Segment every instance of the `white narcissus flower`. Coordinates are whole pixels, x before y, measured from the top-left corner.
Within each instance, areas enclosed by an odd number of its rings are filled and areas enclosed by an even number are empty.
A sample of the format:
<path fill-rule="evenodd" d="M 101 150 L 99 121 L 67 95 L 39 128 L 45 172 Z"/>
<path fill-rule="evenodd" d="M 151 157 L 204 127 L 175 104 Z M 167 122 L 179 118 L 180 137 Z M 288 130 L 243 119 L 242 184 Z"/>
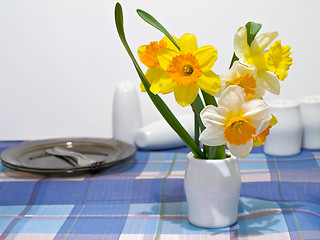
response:
<path fill-rule="evenodd" d="M 237 85 L 243 88 L 247 96 L 247 100 L 257 99 L 261 98 L 266 94 L 266 90 L 264 82 L 261 82 L 261 78 L 257 78 L 257 68 L 253 65 L 247 65 L 238 61 L 235 61 L 232 66 L 227 72 L 226 74 L 220 75 L 221 81 L 221 87 L 219 91 L 215 96 L 219 97 L 223 91 L 231 85 Z"/>
<path fill-rule="evenodd" d="M 235 85 L 230 85 L 222 94 L 218 101 L 218 107 L 211 105 L 204 108 L 200 114 L 200 116 L 206 128 L 201 134 L 199 139 L 204 144 L 210 146 L 217 146 L 227 144 L 230 151 L 235 157 L 244 157 L 249 154 L 253 146 L 253 138 L 263 132 L 269 125 L 272 117 L 269 111 L 268 105 L 262 99 L 255 99 L 248 101 L 246 94 L 242 88 Z"/>
<path fill-rule="evenodd" d="M 257 78 L 259 81 L 264 83 L 264 87 L 270 92 L 274 94 L 278 95 L 280 91 L 280 85 L 279 80 L 283 81 L 287 77 L 289 68 L 292 64 L 292 58 L 288 56 L 291 55 L 290 46 L 282 46 L 280 40 L 273 43 L 269 50 L 265 49 L 278 37 L 278 32 L 269 32 L 261 34 L 252 41 L 251 46 L 248 45 L 247 40 L 247 32 L 246 27 L 240 27 L 237 31 L 235 35 L 234 42 L 234 50 L 236 55 L 239 59 L 239 61 L 248 65 L 255 65 L 257 72 Z"/>

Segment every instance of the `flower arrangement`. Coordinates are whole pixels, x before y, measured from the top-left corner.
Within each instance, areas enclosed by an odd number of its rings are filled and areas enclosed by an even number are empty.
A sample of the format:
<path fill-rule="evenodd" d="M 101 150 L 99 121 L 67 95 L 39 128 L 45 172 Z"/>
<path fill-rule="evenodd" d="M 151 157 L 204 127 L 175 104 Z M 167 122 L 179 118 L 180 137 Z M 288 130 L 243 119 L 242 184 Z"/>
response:
<path fill-rule="evenodd" d="M 138 50 L 139 59 L 148 69 L 144 74 L 132 52 L 125 38 L 122 9 L 121 5 L 117 3 L 115 9 L 115 20 L 118 33 L 121 40 L 132 61 L 141 80 L 141 91 L 146 92 L 163 117 L 185 143 L 196 158 L 205 159 L 222 159 L 226 158 L 225 144 L 235 157 L 244 157 L 249 154 L 253 146 L 258 146 L 264 143 L 271 127 L 277 123 L 276 118 L 270 114 L 268 106 L 263 100 L 263 96 L 268 92 L 279 95 L 280 89 L 280 84 L 287 76 L 287 72 L 292 64 L 290 46 L 282 46 L 280 40 L 275 42 L 278 32 L 268 32 L 256 36 L 263 25 L 250 22 L 236 31 L 234 39 L 234 54 L 228 71 L 224 74 L 218 75 L 211 70 L 217 60 L 218 52 L 213 46 L 206 46 L 198 47 L 196 37 L 192 34 L 183 34 L 179 39 L 171 35 L 154 17 L 142 10 L 137 10 L 138 15 L 165 35 L 163 39 L 141 46 Z M 184 107 L 191 106 L 195 116 L 195 139 L 192 138 L 175 117 L 168 107 L 160 97 L 159 94 L 173 93 L 178 104 Z"/>

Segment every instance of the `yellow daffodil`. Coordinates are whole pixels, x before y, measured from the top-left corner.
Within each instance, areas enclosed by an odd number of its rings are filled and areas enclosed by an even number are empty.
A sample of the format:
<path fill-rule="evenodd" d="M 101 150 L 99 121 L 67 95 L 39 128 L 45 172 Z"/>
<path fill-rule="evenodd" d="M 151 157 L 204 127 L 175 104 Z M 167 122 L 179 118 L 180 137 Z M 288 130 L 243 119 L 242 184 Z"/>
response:
<path fill-rule="evenodd" d="M 221 88 L 217 94 L 215 96 L 219 97 L 223 91 L 231 85 L 237 85 L 243 88 L 247 96 L 247 100 L 258 99 L 265 95 L 266 91 L 264 87 L 263 86 L 264 84 L 260 82 L 258 78 L 257 77 L 257 73 L 256 68 L 254 65 L 248 66 L 236 60 L 226 74 L 222 75 L 220 75 L 221 81 Z"/>
<path fill-rule="evenodd" d="M 282 46 L 280 41 L 276 41 L 270 48 L 270 50 L 265 50 L 275 39 L 279 34 L 276 32 L 270 32 L 264 33 L 258 36 L 252 41 L 251 46 L 248 45 L 247 40 L 247 31 L 245 27 L 240 27 L 237 31 L 235 35 L 234 41 L 234 45 L 235 53 L 239 59 L 240 62 L 251 65 L 255 66 L 257 70 L 257 78 L 260 82 L 264 82 L 264 87 L 270 92 L 278 95 L 280 92 L 280 85 L 279 80 L 284 80 L 287 76 L 287 72 L 292 64 L 292 59 L 288 56 L 293 52 L 290 52 L 290 46 Z"/>
<path fill-rule="evenodd" d="M 180 50 L 172 48 L 162 48 L 158 50 L 158 58 L 161 68 L 167 72 L 168 81 L 162 81 L 162 86 L 166 92 L 174 91 L 174 95 L 177 102 L 182 106 L 187 106 L 193 102 L 198 94 L 199 88 L 210 94 L 215 94 L 219 89 L 221 84 L 220 79 L 211 69 L 213 66 L 217 58 L 217 50 L 212 46 L 204 46 L 198 49 L 197 41 L 194 35 L 190 34 L 184 34 L 178 41 L 180 48 Z M 151 79 L 152 83 L 155 80 Z"/>
<path fill-rule="evenodd" d="M 200 115 L 201 118 L 206 128 L 200 135 L 200 141 L 204 144 L 210 146 L 219 146 L 227 143 L 229 149 L 232 154 L 238 157 L 244 157 L 249 154 L 253 146 L 254 137 L 262 133 L 270 124 L 271 116 L 267 105 L 262 99 L 255 99 L 248 101 L 245 91 L 239 86 L 231 85 L 222 93 L 218 101 L 218 107 L 210 105 L 204 108 Z"/>
<path fill-rule="evenodd" d="M 165 48 L 176 48 L 170 40 L 165 36 L 162 40 L 158 41 L 151 42 L 150 44 L 139 47 L 138 51 L 138 55 L 140 60 L 144 65 L 148 67 L 148 69 L 145 74 L 145 75 L 149 81 L 150 85 L 150 91 L 155 94 L 160 93 L 165 94 L 172 91 L 172 89 L 166 89 L 167 84 L 163 84 L 163 82 L 170 81 L 167 76 L 167 73 L 161 67 L 158 60 L 157 53 L 160 49 Z M 141 81 L 140 85 L 141 91 L 145 92 L 146 91 Z"/>

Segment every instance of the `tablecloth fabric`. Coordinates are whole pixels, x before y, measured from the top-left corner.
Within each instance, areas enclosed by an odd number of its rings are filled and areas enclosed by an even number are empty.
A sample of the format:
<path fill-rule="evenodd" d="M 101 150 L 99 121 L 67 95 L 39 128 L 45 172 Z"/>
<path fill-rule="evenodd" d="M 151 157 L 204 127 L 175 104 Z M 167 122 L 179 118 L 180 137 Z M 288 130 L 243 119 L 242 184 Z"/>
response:
<path fill-rule="evenodd" d="M 38 175 L 12 170 L 0 164 L 0 239 L 39 240 L 112 240 L 116 239 L 129 240 L 206 240 L 267 239 L 278 240 L 294 239 L 309 240 L 320 239 L 320 151 L 303 150 L 299 155 L 287 157 L 275 157 L 264 154 L 262 147 L 256 147 L 247 158 L 239 158 L 242 185 L 239 206 L 239 219 L 235 225 L 218 229 L 205 229 L 194 226 L 188 222 L 186 201 L 183 185 L 184 171 L 186 167 L 188 148 L 183 148 L 161 151 L 137 151 L 136 156 L 129 161 L 94 174 L 89 173 L 68 177 Z M 0 151 L 20 143 L 21 142 L 0 142 Z"/>

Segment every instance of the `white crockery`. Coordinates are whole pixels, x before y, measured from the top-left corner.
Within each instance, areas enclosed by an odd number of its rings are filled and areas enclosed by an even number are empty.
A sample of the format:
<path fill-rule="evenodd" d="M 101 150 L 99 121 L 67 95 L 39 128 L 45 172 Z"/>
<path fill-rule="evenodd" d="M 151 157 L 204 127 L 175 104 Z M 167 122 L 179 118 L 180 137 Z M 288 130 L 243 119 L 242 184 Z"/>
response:
<path fill-rule="evenodd" d="M 127 143 L 134 144 L 134 135 L 139 128 L 141 127 L 142 123 L 140 104 L 138 96 L 137 90 L 134 84 L 128 81 L 122 81 L 116 86 L 113 98 L 113 113 L 112 117 L 113 123 L 113 138 Z"/>
<path fill-rule="evenodd" d="M 206 160 L 194 158 L 192 153 L 188 153 L 188 160 L 185 174 L 184 185 L 187 200 L 188 210 L 188 218 L 191 223 L 199 227 L 210 228 L 217 228 L 229 226 L 235 223 L 238 217 L 238 204 L 241 187 L 241 181 L 237 158 L 233 156 L 229 157 L 230 158 L 215 160 L 217 159 Z"/>
<path fill-rule="evenodd" d="M 154 122 L 142 127 L 135 133 L 134 137 L 134 141 L 136 145 L 140 148 L 150 150 L 156 150 L 172 148 L 180 147 L 185 146 L 185 144 L 174 130 L 170 126 L 164 119 Z M 185 115 L 177 116 L 178 120 L 190 135 L 192 137 L 194 137 L 194 118 L 193 114 L 189 114 Z"/>
<path fill-rule="evenodd" d="M 287 156 L 299 154 L 301 150 L 302 135 L 303 127 L 299 109 L 299 102 L 297 101 L 284 99 L 282 100 L 274 100 L 269 102 L 270 113 L 274 115 L 277 119 L 278 123 L 270 129 L 270 134 L 264 144 L 264 150 L 266 154 L 277 156 Z"/>
<path fill-rule="evenodd" d="M 311 96 L 306 96 L 300 99 L 300 111 L 304 129 L 303 132 L 302 143 L 302 147 L 306 149 L 320 149 L 320 95 L 309 95 Z"/>

